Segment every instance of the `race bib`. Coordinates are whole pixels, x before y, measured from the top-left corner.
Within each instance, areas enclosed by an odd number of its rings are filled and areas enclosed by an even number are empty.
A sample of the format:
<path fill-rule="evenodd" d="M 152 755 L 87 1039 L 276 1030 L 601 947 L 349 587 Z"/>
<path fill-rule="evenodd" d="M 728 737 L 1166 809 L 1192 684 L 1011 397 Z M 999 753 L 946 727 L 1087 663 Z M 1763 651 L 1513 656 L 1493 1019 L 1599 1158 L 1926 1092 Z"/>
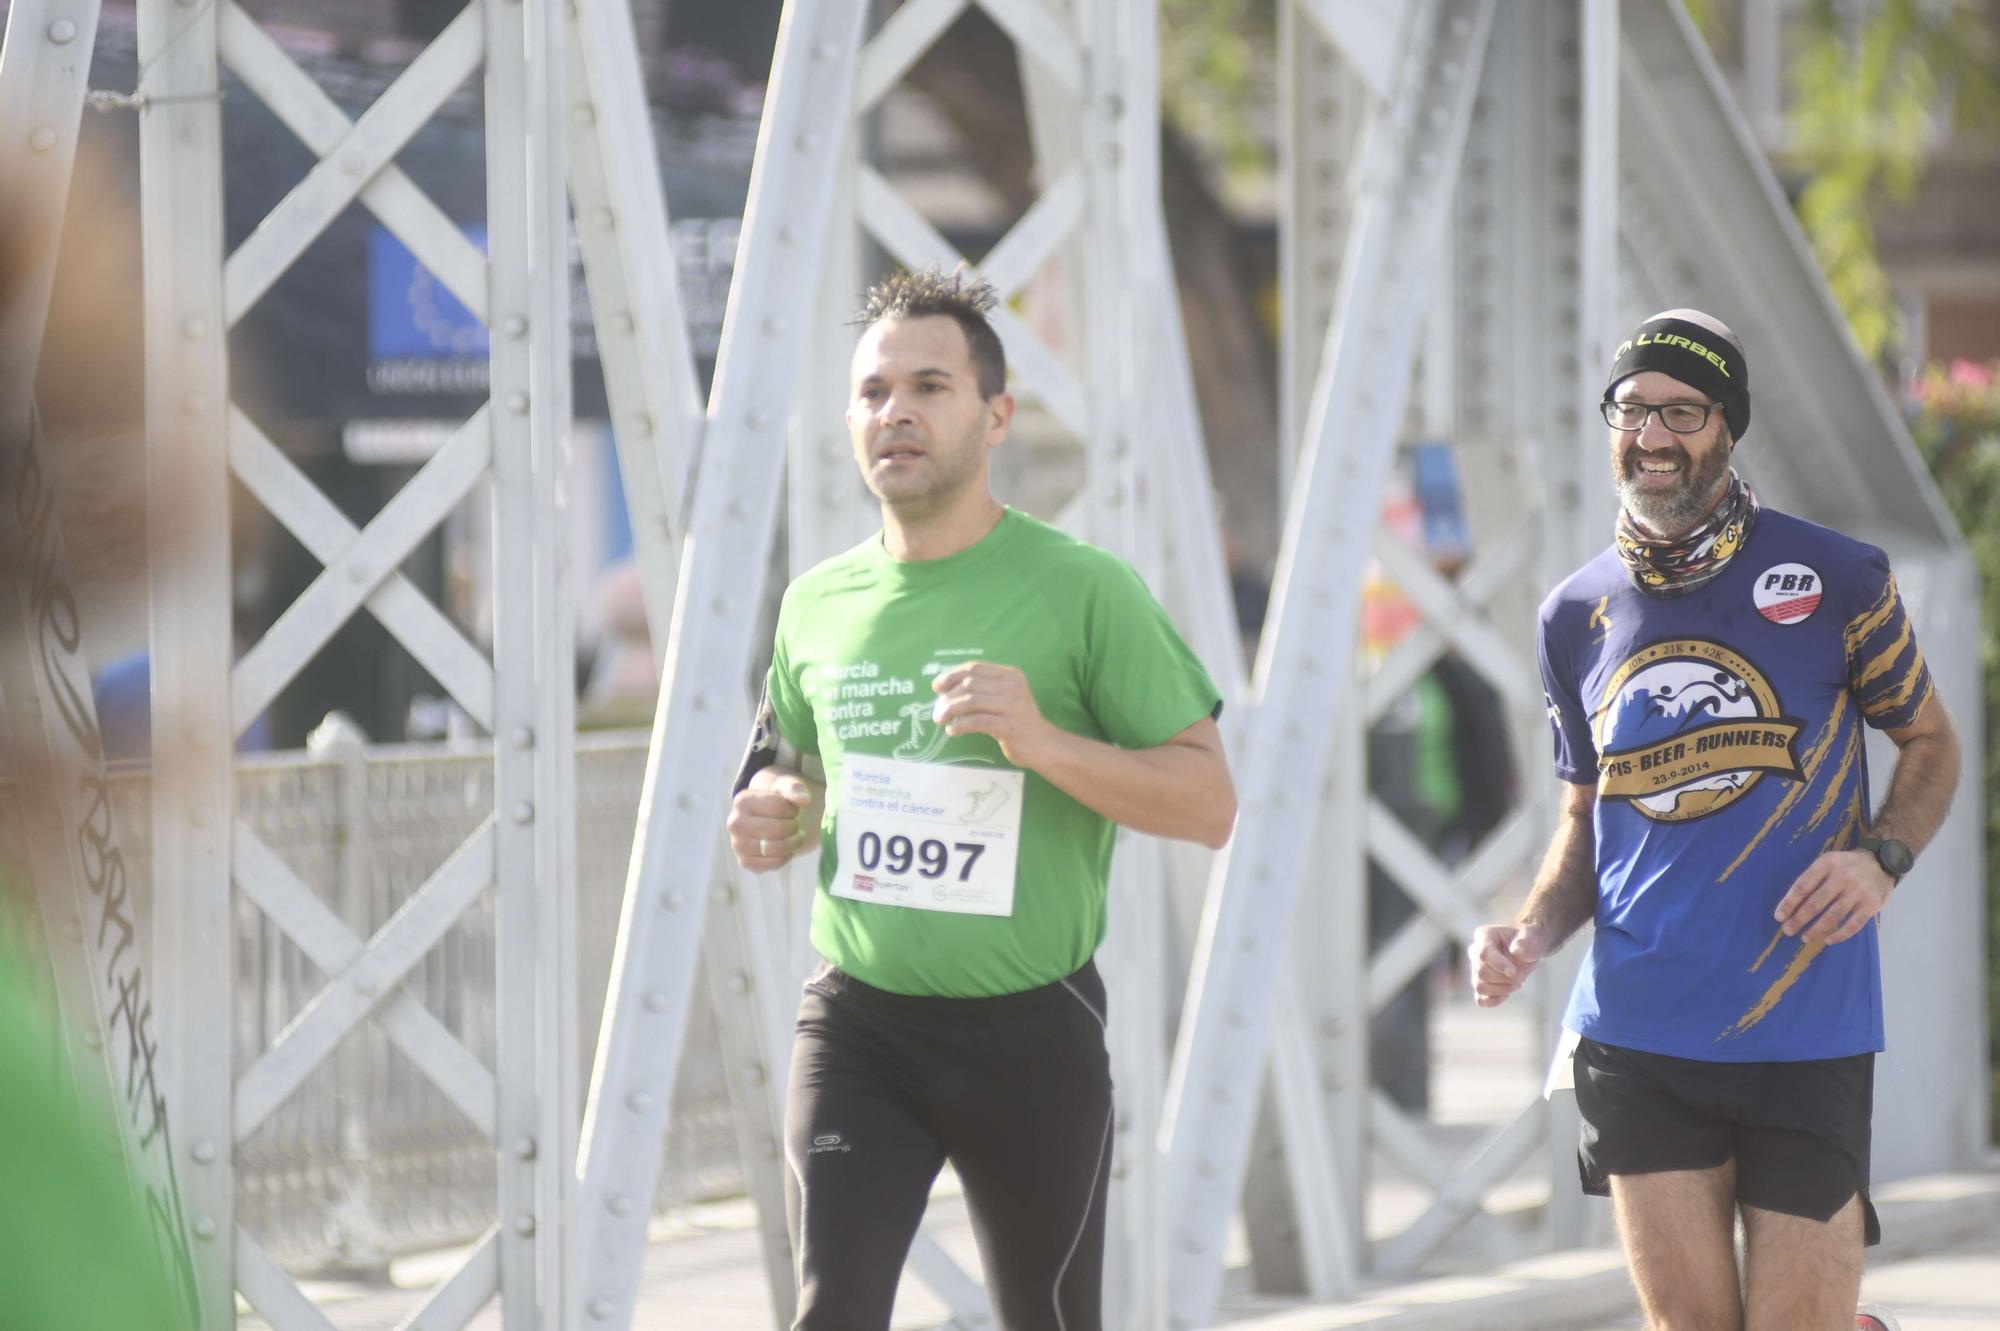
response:
<path fill-rule="evenodd" d="M 842 898 L 917 909 L 997 916 L 1012 914 L 1024 779 L 1022 772 L 982 766 L 941 765 L 850 753 L 843 759 L 844 791 L 837 821 L 837 866 L 829 891 Z"/>

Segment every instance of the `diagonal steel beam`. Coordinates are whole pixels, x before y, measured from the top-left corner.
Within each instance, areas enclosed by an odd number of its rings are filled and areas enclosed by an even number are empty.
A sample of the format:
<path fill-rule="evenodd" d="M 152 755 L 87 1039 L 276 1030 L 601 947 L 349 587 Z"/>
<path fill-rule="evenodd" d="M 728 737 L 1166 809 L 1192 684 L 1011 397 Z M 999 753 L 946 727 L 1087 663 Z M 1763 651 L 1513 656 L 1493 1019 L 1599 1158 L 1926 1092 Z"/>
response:
<path fill-rule="evenodd" d="M 1169 1084 L 1166 1121 L 1170 1237 L 1184 1259 L 1170 1272 L 1170 1324 L 1190 1328 L 1210 1321 L 1219 1292 L 1224 1234 L 1240 1188 L 1276 994 L 1276 973 L 1295 892 L 1307 872 L 1311 822 L 1292 809 L 1297 791 L 1318 791 L 1330 761 L 1325 740 L 1346 689 L 1358 615 L 1359 585 L 1351 574 L 1373 537 L 1381 484 L 1407 397 L 1417 327 L 1456 176 L 1493 12 L 1492 0 L 1446 0 L 1414 12 L 1387 115 L 1374 128 L 1362 163 L 1363 198 L 1350 238 L 1334 325 L 1314 398 L 1281 554 L 1279 586 L 1257 668 L 1259 703 L 1245 740 L 1242 813 L 1232 847 L 1220 857 L 1213 877 Z"/>
<path fill-rule="evenodd" d="M 238 736 L 250 726 L 321 648 L 363 605 L 369 596 L 449 514 L 486 474 L 493 454 L 487 407 L 482 406 L 327 565 L 237 664 L 232 677 L 232 712 Z"/>
<path fill-rule="evenodd" d="M 235 3 L 225 3 L 220 12 L 220 47 L 223 60 L 279 120 L 318 156 L 329 156 L 355 127 L 344 111 Z M 402 170 L 390 162 L 370 180 L 357 199 L 383 223 L 466 309 L 483 322 L 487 317 L 486 259 L 482 252 Z"/>
<path fill-rule="evenodd" d="M 670 1096 L 655 1093 L 661 1068 L 674 1068 L 684 1036 L 689 990 L 726 802 L 728 767 L 743 738 L 730 730 L 738 711 L 716 688 L 735 690 L 748 673 L 768 550 L 774 537 L 785 458 L 785 425 L 807 338 L 795 293 L 813 289 L 866 14 L 865 0 L 814 0 L 786 5 L 744 221 L 742 252 L 763 260 L 736 270 L 705 436 L 706 465 L 696 488 L 655 722 L 608 1000 L 579 1151 L 577 1278 L 572 1309 L 577 1325 L 627 1326 L 638 1283 L 649 1198 L 658 1173 Z"/>
<path fill-rule="evenodd" d="M 582 0 L 569 8 L 570 188 L 634 541 L 642 562 L 665 573 L 661 596 L 646 598 L 652 642 L 662 646 L 669 637 L 674 560 L 705 417 L 670 238 L 668 213 L 628 0 Z"/>
<path fill-rule="evenodd" d="M 235 1140 L 247 1140 L 275 1108 L 296 1090 L 337 1044 L 384 1001 L 493 881 L 495 866 L 495 821 L 490 815 L 479 828 L 376 934 L 367 947 L 317 995 L 237 1081 L 235 1095 Z"/>
<path fill-rule="evenodd" d="M 484 50 L 484 26 L 479 3 L 471 3 L 354 124 L 262 222 L 224 266 L 224 310 L 232 328 L 320 234 L 435 114 L 442 104 L 479 66 Z"/>
<path fill-rule="evenodd" d="M 399 571 L 394 571 L 369 596 L 365 605 L 480 727 L 493 729 L 494 666 L 448 617 Z M 229 419 L 230 466 L 244 487 L 323 565 L 332 565 L 353 543 L 361 532 L 278 448 L 239 408 L 232 407 Z"/>
<path fill-rule="evenodd" d="M 325 974 L 340 975 L 361 958 L 367 946 L 242 819 L 237 820 L 234 845 L 234 871 L 238 888 Z M 377 1014 L 384 1031 L 474 1127 L 491 1140 L 495 1135 L 496 1083 L 490 1071 L 415 995 L 399 988 Z"/>

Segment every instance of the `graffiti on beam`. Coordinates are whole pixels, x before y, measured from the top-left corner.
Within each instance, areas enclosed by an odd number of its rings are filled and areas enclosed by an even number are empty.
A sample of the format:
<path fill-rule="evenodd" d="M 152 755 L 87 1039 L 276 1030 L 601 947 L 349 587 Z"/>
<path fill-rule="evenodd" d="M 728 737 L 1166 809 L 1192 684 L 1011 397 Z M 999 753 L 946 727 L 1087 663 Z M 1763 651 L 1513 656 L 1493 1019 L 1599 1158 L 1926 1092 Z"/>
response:
<path fill-rule="evenodd" d="M 116 823 L 82 637 L 78 601 L 70 584 L 38 417 L 32 415 L 12 469 L 12 559 L 27 613 L 35 690 L 41 699 L 40 756 L 61 804 L 61 820 L 89 980 L 94 990 L 90 1010 L 70 1015 L 73 1023 L 98 1028 L 126 1145 L 127 1162 L 168 1273 L 190 1314 L 199 1313 L 186 1213 L 173 1168 L 174 1155 L 154 1024 L 154 1005 L 138 942 L 138 924 Z M 30 738 L 17 733 L 17 748 Z"/>

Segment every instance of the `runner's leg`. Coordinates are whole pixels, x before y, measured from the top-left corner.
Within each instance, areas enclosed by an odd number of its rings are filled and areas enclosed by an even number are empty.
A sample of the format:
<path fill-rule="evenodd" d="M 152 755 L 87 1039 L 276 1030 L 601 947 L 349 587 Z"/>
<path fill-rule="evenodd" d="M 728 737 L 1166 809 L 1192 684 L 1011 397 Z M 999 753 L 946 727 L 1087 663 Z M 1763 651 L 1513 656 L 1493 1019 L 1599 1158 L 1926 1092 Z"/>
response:
<path fill-rule="evenodd" d="M 945 1119 L 943 1128 L 954 1167 L 962 1180 L 996 1316 L 1003 1331 L 1101 1331 L 1102 1270 L 1112 1119 L 1111 1087 L 1103 1024 L 1104 990 L 1093 969 L 1064 982 L 1063 1002 L 1023 1017 L 996 1022 L 980 1032 L 981 1072 Z"/>
<path fill-rule="evenodd" d="M 787 1091 L 787 1211 L 797 1270 L 798 1308 L 794 1331 L 887 1331 L 903 1266 L 943 1158 L 942 1145 L 905 1096 L 888 1067 L 883 1044 L 867 1030 L 868 1015 L 808 988 L 801 1005 Z"/>
<path fill-rule="evenodd" d="M 1751 1327 L 1780 1327 L 1802 1331 L 1850 1331 L 1853 1325 L 1863 1269 L 1863 1214 L 1861 1197 L 1857 1194 L 1827 1222 L 1745 1205 L 1747 1309 Z"/>
<path fill-rule="evenodd" d="M 1651 1331 L 1744 1331 L 1744 1312 L 1734 1246 L 1735 1162 L 1709 1169 L 1611 1175 L 1610 1186 L 1624 1253 Z M 1753 1319 L 1751 1327 L 1777 1327 L 1791 1324 Z"/>

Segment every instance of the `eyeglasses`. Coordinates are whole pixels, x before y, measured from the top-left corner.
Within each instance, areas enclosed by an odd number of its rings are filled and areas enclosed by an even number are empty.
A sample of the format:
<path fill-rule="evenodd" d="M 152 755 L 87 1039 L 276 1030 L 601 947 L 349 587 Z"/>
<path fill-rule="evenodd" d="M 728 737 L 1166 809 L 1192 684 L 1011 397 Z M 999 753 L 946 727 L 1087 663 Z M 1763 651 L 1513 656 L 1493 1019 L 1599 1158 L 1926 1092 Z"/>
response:
<path fill-rule="evenodd" d="M 1691 434 L 1704 428 L 1713 412 L 1725 405 L 1717 402 L 1707 404 L 1681 403 L 1654 405 L 1632 402 L 1604 401 L 1599 405 L 1605 422 L 1614 429 L 1629 432 L 1641 430 L 1650 415 L 1657 413 L 1666 429 L 1677 434 Z"/>

